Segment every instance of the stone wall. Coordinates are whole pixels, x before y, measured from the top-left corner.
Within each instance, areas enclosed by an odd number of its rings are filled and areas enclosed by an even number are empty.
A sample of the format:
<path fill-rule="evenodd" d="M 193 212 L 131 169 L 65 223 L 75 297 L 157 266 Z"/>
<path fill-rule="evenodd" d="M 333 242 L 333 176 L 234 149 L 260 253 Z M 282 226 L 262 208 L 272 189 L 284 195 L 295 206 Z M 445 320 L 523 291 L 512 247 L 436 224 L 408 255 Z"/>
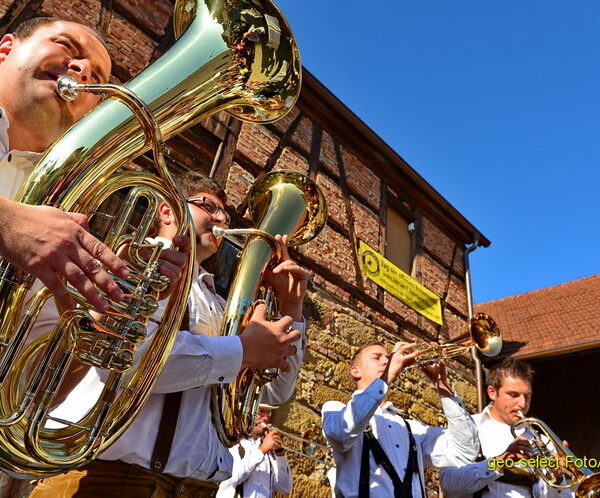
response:
<path fill-rule="evenodd" d="M 306 303 L 309 345 L 293 399 L 275 413 L 275 423 L 295 434 L 312 423 L 320 424 L 320 408 L 325 401 L 332 399 L 347 401 L 354 388 L 349 375 L 348 360 L 360 346 L 376 341 L 390 347 L 397 340 L 430 340 L 454 337 L 466 331 L 467 311 L 464 266 L 464 242 L 458 241 L 445 217 L 404 195 L 402 189 L 382 173 L 385 169 L 356 145 L 362 139 L 359 135 L 353 140 L 320 117 L 328 110 L 317 108 L 301 96 L 296 108 L 279 122 L 263 126 L 236 122 L 223 113 L 206 120 L 171 142 L 170 164 L 177 170 L 195 167 L 208 172 L 213 164 L 219 164 L 215 175 L 224 180 L 229 198 L 227 207 L 237 221 L 243 221 L 245 193 L 258 174 L 266 169 L 286 168 L 310 174 L 322 189 L 328 202 L 329 221 L 323 232 L 316 240 L 294 251 L 294 256 L 312 272 L 312 278 Z M 0 31 L 9 31 L 19 21 L 34 15 L 54 15 L 90 23 L 105 36 L 114 60 L 113 80 L 125 81 L 139 72 L 166 49 L 174 39 L 170 27 L 173 5 L 169 0 L 62 0 L 0 0 Z M 400 301 L 365 278 L 358 267 L 357 242 L 363 240 L 383 254 L 386 241 L 384 215 L 389 194 L 407 204 L 416 221 L 415 247 L 412 277 L 442 298 L 444 323 L 441 327 L 424 318 Z M 391 389 L 390 399 L 410 416 L 429 424 L 444 425 L 438 398 L 419 371 L 413 370 L 404 374 Z M 324 467 L 303 458 L 291 456 L 295 496 L 330 496 Z M 470 361 L 463 358 L 449 362 L 449 376 L 454 388 L 473 412 L 477 403 Z M 435 490 L 435 475 L 428 471 L 430 487 Z"/>

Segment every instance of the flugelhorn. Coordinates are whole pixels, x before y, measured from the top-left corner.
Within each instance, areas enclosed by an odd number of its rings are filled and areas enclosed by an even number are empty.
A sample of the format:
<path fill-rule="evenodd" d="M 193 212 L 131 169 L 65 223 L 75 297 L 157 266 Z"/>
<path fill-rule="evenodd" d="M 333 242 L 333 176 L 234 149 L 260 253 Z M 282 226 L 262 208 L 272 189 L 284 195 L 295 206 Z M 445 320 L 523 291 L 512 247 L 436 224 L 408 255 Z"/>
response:
<path fill-rule="evenodd" d="M 274 426 L 264 425 L 268 431 L 275 430 L 281 434 L 283 438 L 289 440 L 287 444 L 282 444 L 281 447 L 287 451 L 323 464 L 328 467 L 336 466 L 333 459 L 331 447 L 327 445 L 322 436 L 320 428 L 315 424 L 310 425 L 302 431 L 300 435 L 288 432 Z"/>
<path fill-rule="evenodd" d="M 73 99 L 80 90 L 113 95 L 73 126 L 46 152 L 14 200 L 31 205 L 51 205 L 90 216 L 90 227 L 101 217 L 108 227 L 97 235 L 114 250 L 129 244 L 130 278 L 119 281 L 128 297 L 121 303 L 112 302 L 104 320 L 97 320 L 88 303 L 72 289 L 68 289 L 80 307 L 63 313 L 52 332 L 32 342 L 29 336 L 50 293 L 44 288 L 31 299 L 28 295 L 33 279 L 5 261 L 0 262 L 0 468 L 37 479 L 82 466 L 107 447 L 128 427 L 152 390 L 175 339 L 186 306 L 193 265 L 189 263 L 186 277 L 178 280 L 153 337 L 147 337 L 146 326 L 157 307 L 156 296 L 166 283 L 157 270 L 160 247 L 155 246 L 149 267 L 140 255 L 160 203 L 166 201 L 177 214 L 177 225 L 193 234 L 186 207 L 160 157 L 154 170 L 158 173 L 122 171 L 121 167 L 150 148 L 160 153 L 164 141 L 222 109 L 243 120 L 267 123 L 282 117 L 293 107 L 300 90 L 301 66 L 296 44 L 284 17 L 271 0 L 177 0 L 174 9 L 176 44 L 121 90 L 116 85 L 79 85 L 63 81 L 61 95 Z M 51 430 L 47 424 L 72 361 L 103 370 L 106 380 L 98 402 L 82 418 L 57 420 L 63 427 Z M 125 198 L 117 213 L 98 212 L 98 208 L 126 190 Z M 139 344 L 145 341 L 147 353 L 143 358 L 135 354 Z M 140 219 L 134 207 L 144 205 Z"/>
<path fill-rule="evenodd" d="M 588 467 L 575 465 L 577 459 L 572 451 L 563 445 L 561 440 L 542 420 L 532 417 L 525 417 L 523 413 L 519 411 L 520 420 L 514 423 L 511 427 L 512 436 L 517 437 L 517 429 L 522 428 L 526 430 L 523 434 L 529 441 L 533 450 L 534 457 L 538 456 L 542 458 L 555 458 L 563 462 L 565 466 L 558 467 L 558 472 L 553 472 L 552 468 L 539 466 L 532 468 L 533 473 L 551 487 L 558 489 L 572 489 L 576 496 L 582 498 L 596 498 L 600 496 L 600 473 L 593 473 Z M 561 483 L 564 475 L 564 483 Z"/>
<path fill-rule="evenodd" d="M 425 343 L 419 344 L 413 350 L 419 353 L 415 360 L 414 366 L 419 366 L 437 362 L 447 358 L 466 353 L 474 346 L 483 354 L 490 357 L 495 356 L 502 350 L 502 339 L 500 330 L 493 319 L 487 313 L 477 313 L 470 319 L 469 326 L 469 332 L 447 343 L 435 345 Z"/>
<path fill-rule="evenodd" d="M 305 243 L 316 237 L 325 225 L 327 217 L 325 198 L 316 183 L 306 175 L 291 170 L 275 170 L 260 176 L 248 192 L 248 210 L 256 227 L 247 229 L 213 229 L 216 236 L 231 234 L 245 234 L 249 236 L 237 262 L 221 325 L 220 335 L 237 335 L 242 334 L 256 301 L 270 301 L 270 292 L 261 288 L 261 282 L 265 271 L 269 265 L 277 262 L 279 245 L 273 237 L 278 234 L 289 236 L 288 245 L 295 246 Z M 222 443 L 230 447 L 249 435 L 254 426 L 263 386 L 274 378 L 272 372 L 264 370 L 246 369 L 239 373 L 234 383 L 212 386 L 211 406 L 213 423 Z M 267 309 L 273 303 L 267 302 Z"/>

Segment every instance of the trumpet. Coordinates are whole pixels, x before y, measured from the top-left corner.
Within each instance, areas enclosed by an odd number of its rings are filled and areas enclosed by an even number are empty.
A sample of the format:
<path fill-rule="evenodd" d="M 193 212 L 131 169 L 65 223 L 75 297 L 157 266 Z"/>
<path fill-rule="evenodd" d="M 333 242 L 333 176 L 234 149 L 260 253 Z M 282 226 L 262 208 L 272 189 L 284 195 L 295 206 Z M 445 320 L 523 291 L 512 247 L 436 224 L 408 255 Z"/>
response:
<path fill-rule="evenodd" d="M 414 364 L 410 367 L 426 365 L 430 363 L 434 363 L 444 359 L 466 353 L 474 346 L 484 355 L 490 357 L 496 356 L 502 350 L 502 341 L 501 332 L 492 317 L 485 313 L 477 313 L 471 318 L 470 323 L 469 332 L 462 335 L 447 343 L 435 345 L 424 343 L 417 345 L 414 350 L 419 352 Z"/>
<path fill-rule="evenodd" d="M 533 467 L 533 473 L 551 487 L 558 489 L 572 489 L 576 497 L 581 498 L 600 497 L 600 473 L 593 473 L 588 467 L 579 467 L 574 463 L 576 458 L 571 450 L 563 446 L 557 435 L 540 419 L 531 417 L 525 417 L 523 413 L 519 411 L 520 420 L 514 423 L 511 427 L 512 436 L 517 437 L 517 429 L 522 428 L 526 429 L 523 435 L 528 438 L 533 450 L 534 456 L 539 456 L 543 458 L 557 458 L 565 461 L 565 466 L 560 468 L 561 473 L 554 473 L 550 467 Z M 561 485 L 563 475 L 566 481 Z M 553 444 L 554 450 L 553 452 L 549 444 Z"/>
<path fill-rule="evenodd" d="M 267 428 L 267 431 L 277 430 L 285 439 L 289 440 L 287 445 L 281 445 L 281 448 L 292 453 L 305 457 L 329 467 L 335 467 L 331 447 L 324 443 L 324 440 L 320 433 L 320 430 L 316 424 L 312 424 L 302 431 L 300 436 L 296 434 L 284 431 L 277 427 L 268 425 L 263 423 L 262 426 Z"/>

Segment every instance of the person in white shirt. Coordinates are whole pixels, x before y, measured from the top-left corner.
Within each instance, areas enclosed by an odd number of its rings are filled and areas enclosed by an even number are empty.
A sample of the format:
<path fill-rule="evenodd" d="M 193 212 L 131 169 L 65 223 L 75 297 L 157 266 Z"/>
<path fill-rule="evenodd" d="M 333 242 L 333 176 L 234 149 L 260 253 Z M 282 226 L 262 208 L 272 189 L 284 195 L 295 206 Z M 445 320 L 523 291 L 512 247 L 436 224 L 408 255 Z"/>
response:
<path fill-rule="evenodd" d="M 99 96 L 83 94 L 72 102 L 65 102 L 56 91 L 56 81 L 59 76 L 69 75 L 81 83 L 107 83 L 111 72 L 111 61 L 104 42 L 96 31 L 82 24 L 50 18 L 33 18 L 21 24 L 15 31 L 0 38 L 0 257 L 39 278 L 54 294 L 64 307 L 73 308 L 73 302 L 65 288 L 62 277 L 77 289 L 99 310 L 105 310 L 108 306 L 99 289 L 118 301 L 123 300 L 123 293 L 98 261 L 115 274 L 124 277 L 128 272 L 123 262 L 106 246 L 86 231 L 88 221 L 84 215 L 64 212 L 49 206 L 32 206 L 18 203 L 11 200 L 44 151 L 65 131 L 98 103 Z"/>
<path fill-rule="evenodd" d="M 259 304 L 243 334 L 236 336 L 216 336 L 226 302 L 216 293 L 212 276 L 201 267 L 202 262 L 217 251 L 220 242 L 212 234 L 212 226 L 229 226 L 229 216 L 224 209 L 225 193 L 220 185 L 198 172 L 189 172 L 177 178 L 189 205 L 197 236 L 196 275 L 189 300 L 189 323 L 179 333 L 167 362 L 150 397 L 127 431 L 95 461 L 79 470 L 40 481 L 32 493 L 32 497 L 98 496 L 100 489 L 104 496 L 153 496 L 160 489 L 160 496 L 214 496 L 219 483 L 231 476 L 233 459 L 229 451 L 219 440 L 211 419 L 210 400 L 211 384 L 233 382 L 242 368 L 280 368 L 277 378 L 263 388 L 262 402 L 269 404 L 281 404 L 292 395 L 304 353 L 305 343 L 302 307 L 309 273 L 289 258 L 284 239 L 278 238 L 282 245 L 282 261 L 265 276 L 279 300 L 282 318 L 273 322 L 265 321 L 265 306 Z M 91 369 L 82 382 L 52 415 L 72 421 L 84 414 L 103 386 L 95 370 Z M 159 208 L 160 225 L 157 235 L 167 241 L 176 230 L 170 207 L 164 203 Z M 141 344 L 136 353 L 142 352 L 147 341 Z"/>
<path fill-rule="evenodd" d="M 288 494 L 292 489 L 292 478 L 285 451 L 282 447 L 282 435 L 275 429 L 270 429 L 269 425 L 274 407 L 262 404 L 259 408 L 255 426 L 249 439 L 244 439 L 237 445 L 230 449 L 233 459 L 233 466 L 232 477 L 221 483 L 216 498 L 262 498 L 271 497 L 273 492 Z"/>
<path fill-rule="evenodd" d="M 332 448 L 336 466 L 335 496 L 348 498 L 353 497 L 425 497 L 423 466 L 428 465 L 439 467 L 465 465 L 474 461 L 477 455 L 478 445 L 475 425 L 459 398 L 454 395 L 448 384 L 443 362 L 421 368 L 434 385 L 441 398 L 442 407 L 448 422 L 448 429 L 428 426 L 413 420 L 405 420 L 391 402 L 386 402 L 386 396 L 389 388 L 404 368 L 413 364 L 418 353 L 411 351 L 416 344 L 397 342 L 390 354 L 383 346 L 376 344 L 365 346 L 357 352 L 352 361 L 350 371 L 357 388 L 347 405 L 338 401 L 327 401 L 322 408 L 323 432 Z"/>
<path fill-rule="evenodd" d="M 532 450 L 528 439 L 531 435 L 523 429 L 518 430 L 519 437 L 515 439 L 511 432 L 511 426 L 521 418 L 519 412 L 526 414 L 530 405 L 532 392 L 533 368 L 525 361 L 509 358 L 490 368 L 487 377 L 487 392 L 491 402 L 481 413 L 473 416 L 477 427 L 481 450 L 481 461 L 463 467 L 442 469 L 440 473 L 440 485 L 445 494 L 450 497 L 471 496 L 524 498 L 529 497 L 570 497 L 570 491 L 559 491 L 536 479 L 530 471 L 517 467 L 521 472 L 514 471 L 494 465 L 496 459 L 517 461 L 532 456 Z"/>

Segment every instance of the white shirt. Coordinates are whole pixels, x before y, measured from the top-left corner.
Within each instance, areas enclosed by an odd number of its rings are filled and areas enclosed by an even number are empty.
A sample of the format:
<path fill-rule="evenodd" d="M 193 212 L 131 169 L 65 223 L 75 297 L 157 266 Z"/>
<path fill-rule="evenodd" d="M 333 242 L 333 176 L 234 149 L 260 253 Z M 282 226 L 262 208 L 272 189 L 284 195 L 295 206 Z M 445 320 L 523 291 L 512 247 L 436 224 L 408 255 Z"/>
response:
<path fill-rule="evenodd" d="M 220 322 L 225 302 L 215 291 L 212 275 L 201 269 L 193 283 L 189 301 L 191 331 L 180 331 L 167 361 L 151 395 L 131 425 L 117 441 L 98 457 L 104 460 L 119 460 L 149 468 L 161 417 L 165 393 L 183 391 L 177 426 L 169 459 L 164 472 L 178 476 L 220 482 L 230 477 L 233 461 L 230 452 L 219 440 L 211 420 L 210 400 L 211 384 L 228 383 L 235 380 L 241 366 L 243 350 L 239 336 L 224 337 L 206 336 L 204 332 L 213 334 L 211 327 Z M 302 332 L 302 337 L 296 342 L 297 354 L 286 358 L 290 366 L 290 372 L 280 372 L 275 380 L 264 387 L 261 401 L 268 404 L 278 404 L 287 401 L 294 391 L 296 378 L 304 355 L 304 322 L 295 322 L 292 326 Z M 61 406 L 52 412 L 52 416 L 74 421 L 84 415 L 95 401 L 103 386 L 96 371 L 92 369 Z M 155 328 L 151 323 L 148 339 L 139 346 L 136 355 L 141 354 Z"/>
<path fill-rule="evenodd" d="M 369 424 L 400 479 L 404 478 L 409 449 L 409 438 L 405 421 L 390 401 L 379 407 L 388 390 L 387 384 L 379 378 L 364 390 L 356 390 L 347 405 L 337 401 L 327 401 L 322 408 L 323 431 L 332 448 L 336 466 L 336 496 L 353 497 L 358 496 L 359 481 L 363 440 L 362 434 Z M 464 465 L 474 461 L 478 451 L 476 427 L 459 398 L 441 398 L 442 407 L 448 421 L 448 429 L 428 426 L 412 419 L 410 425 L 417 447 L 419 473 L 413 475 L 412 486 L 413 497 L 421 496 L 421 482 L 424 487 L 423 465 L 442 467 Z M 370 454 L 370 494 L 371 498 L 394 496 L 392 480 L 381 467 L 377 466 Z"/>
<path fill-rule="evenodd" d="M 495 419 L 491 413 L 491 405 L 488 405 L 481 413 L 473 416 L 477 427 L 482 454 L 486 460 L 457 468 L 442 469 L 440 473 L 440 485 L 445 494 L 450 497 L 470 496 L 487 485 L 489 490 L 483 492 L 483 497 L 490 498 L 508 497 L 513 498 L 548 497 L 571 497 L 571 491 L 559 491 L 549 487 L 541 481 L 533 487 L 533 494 L 528 488 L 507 483 L 496 481 L 503 474 L 497 470 L 489 470 L 489 459 L 494 458 L 502 454 L 515 438 L 510 431 L 511 426 Z M 525 434 L 524 428 L 517 431 L 517 435 Z"/>
<path fill-rule="evenodd" d="M 292 486 L 291 472 L 285 455 L 275 455 L 272 451 L 265 454 L 259 449 L 261 438 L 255 439 L 246 439 L 230 449 L 233 459 L 233 469 L 231 478 L 221 483 L 216 498 L 234 498 L 237 486 L 243 482 L 243 498 L 262 498 L 271 497 L 273 491 L 286 494 L 291 492 Z"/>
<path fill-rule="evenodd" d="M 8 199 L 12 199 L 24 181 L 34 168 L 41 155 L 40 153 L 26 151 L 10 150 L 9 146 L 8 135 L 9 121 L 4 110 L 0 107 L 0 196 Z"/>

